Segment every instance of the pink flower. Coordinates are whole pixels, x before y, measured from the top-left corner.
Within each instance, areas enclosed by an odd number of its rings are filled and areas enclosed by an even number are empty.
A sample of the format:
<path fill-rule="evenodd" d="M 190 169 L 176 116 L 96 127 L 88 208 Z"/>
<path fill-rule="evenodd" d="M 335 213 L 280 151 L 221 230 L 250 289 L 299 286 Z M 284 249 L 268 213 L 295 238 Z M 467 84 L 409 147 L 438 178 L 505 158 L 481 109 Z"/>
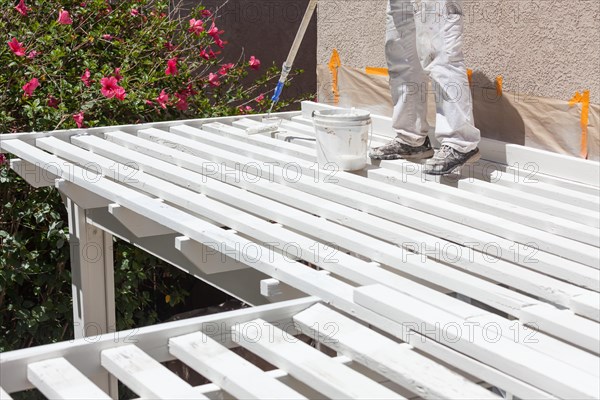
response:
<path fill-rule="evenodd" d="M 208 35 L 209 35 L 214 38 L 215 37 L 219 37 L 217 36 L 221 33 L 214 23 L 215 22 L 213 22 L 209 30 L 207 31 Z"/>
<path fill-rule="evenodd" d="M 176 49 L 176 46 L 174 45 L 170 42 L 166 42 L 164 45 L 164 46 L 167 50 L 172 51 Z"/>
<path fill-rule="evenodd" d="M 183 111 L 187 110 L 189 106 L 187 102 L 187 96 L 183 96 L 179 94 L 175 94 L 178 99 L 176 106 L 177 109 Z"/>
<path fill-rule="evenodd" d="M 250 67 L 255 70 L 257 70 L 259 69 L 261 64 L 260 60 L 255 57 L 256 56 L 251 56 L 249 62 Z"/>
<path fill-rule="evenodd" d="M 102 84 L 101 92 L 105 97 L 110 98 L 114 97 L 122 101 L 126 97 L 126 93 L 124 88 L 118 85 L 118 80 L 114 77 L 105 77 L 101 79 L 101 86 Z"/>
<path fill-rule="evenodd" d="M 167 107 L 167 103 L 169 100 L 169 95 L 165 92 L 164 88 L 156 99 L 157 103 L 164 109 L 168 108 Z"/>
<path fill-rule="evenodd" d="M 201 11 L 201 15 L 206 18 L 210 17 L 211 15 L 212 17 L 212 12 L 210 10 L 206 10 L 206 9 Z"/>
<path fill-rule="evenodd" d="M 39 52 L 38 52 L 34 50 L 32 50 L 32 52 L 31 50 L 27 56 L 27 58 L 32 59 L 34 59 L 38 54 L 39 56 Z"/>
<path fill-rule="evenodd" d="M 84 120 L 84 112 L 82 111 L 78 112 L 80 113 L 75 114 L 72 116 L 78 128 L 82 128 Z"/>
<path fill-rule="evenodd" d="M 18 42 L 16 38 L 13 38 L 9 43 L 8 41 L 8 45 L 11 51 L 17 56 L 25 56 L 25 52 L 26 50 L 22 43 Z"/>
<path fill-rule="evenodd" d="M 86 87 L 90 87 L 91 83 L 91 73 L 88 68 L 85 71 L 80 78 Z"/>
<path fill-rule="evenodd" d="M 47 106 L 50 107 L 54 108 L 58 108 L 60 101 L 53 96 L 51 95 L 49 95 L 47 101 Z"/>
<path fill-rule="evenodd" d="M 189 20 L 190 27 L 188 31 L 197 35 L 200 35 L 204 30 L 203 21 L 201 20 L 191 19 Z"/>
<path fill-rule="evenodd" d="M 131 9 L 130 13 L 132 17 L 133 15 L 134 17 L 139 15 L 139 10 L 135 9 Z"/>
<path fill-rule="evenodd" d="M 7 163 L 7 159 L 5 155 L 2 153 L 0 153 L 0 166 L 2 166 Z"/>
<path fill-rule="evenodd" d="M 170 59 L 169 59 L 167 63 L 167 67 L 165 71 L 165 75 L 172 75 L 174 76 L 178 74 L 177 67 L 177 61 L 178 61 L 177 57 L 175 57 Z"/>
<path fill-rule="evenodd" d="M 224 48 L 224 46 L 227 42 L 224 41 L 219 38 L 218 36 L 214 38 L 214 43 L 220 48 Z"/>
<path fill-rule="evenodd" d="M 149 100 L 145 100 L 145 104 L 149 106 L 153 106 L 154 105 L 153 101 Z"/>
<path fill-rule="evenodd" d="M 73 22 L 68 11 L 64 10 L 61 10 L 59 13 L 58 21 L 56 21 L 60 24 L 65 25 L 71 25 Z"/>
<path fill-rule="evenodd" d="M 120 73 L 121 68 L 119 67 L 120 68 L 115 68 L 115 69 L 113 74 L 118 83 L 119 82 L 123 79 L 123 78 Z"/>
<path fill-rule="evenodd" d="M 239 109 L 240 112 L 243 113 L 251 112 L 253 109 L 252 107 L 248 106 L 240 106 Z"/>
<path fill-rule="evenodd" d="M 227 64 L 223 64 L 220 68 L 218 72 L 219 75 L 226 75 L 230 69 L 234 67 L 234 65 L 233 63 L 229 63 Z"/>
<path fill-rule="evenodd" d="M 264 94 L 262 93 L 254 99 L 256 100 L 254 101 L 258 102 L 262 102 L 265 98 Z"/>
<path fill-rule="evenodd" d="M 39 82 L 37 78 L 32 78 L 30 81 L 25 84 L 22 88 L 25 93 L 25 96 L 28 97 L 32 96 L 33 93 L 35 89 L 39 86 Z"/>
<path fill-rule="evenodd" d="M 105 40 L 109 41 L 113 39 L 113 36 L 109 34 L 104 34 L 103 33 L 102 38 Z"/>
<path fill-rule="evenodd" d="M 213 73 L 209 73 L 208 81 L 210 85 L 216 87 L 220 85 L 219 78 L 219 76 L 218 75 Z"/>
<path fill-rule="evenodd" d="M 20 0 L 17 6 L 14 7 L 18 12 L 24 16 L 26 16 L 28 11 L 31 9 L 25 5 L 24 0 Z"/>
<path fill-rule="evenodd" d="M 216 53 L 214 53 L 212 49 L 208 48 L 208 52 L 206 49 L 204 49 L 200 52 L 200 56 L 205 59 L 208 60 L 210 60 L 216 58 Z"/>

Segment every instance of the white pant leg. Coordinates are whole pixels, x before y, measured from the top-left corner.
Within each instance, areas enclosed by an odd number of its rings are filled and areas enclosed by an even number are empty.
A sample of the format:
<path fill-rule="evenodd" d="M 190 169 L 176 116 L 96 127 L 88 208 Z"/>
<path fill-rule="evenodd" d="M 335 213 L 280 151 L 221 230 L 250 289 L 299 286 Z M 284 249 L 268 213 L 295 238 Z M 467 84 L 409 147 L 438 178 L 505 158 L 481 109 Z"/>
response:
<path fill-rule="evenodd" d="M 480 138 L 480 132 L 474 125 L 472 106 L 472 99 L 462 51 L 463 17 L 460 0 L 422 0 L 420 5 L 415 15 L 415 22 L 417 33 L 417 49 L 422 66 L 431 78 L 436 94 L 436 137 L 441 143 L 446 144 L 462 152 L 472 151 L 478 145 Z"/>
<path fill-rule="evenodd" d="M 429 129 L 427 121 L 427 104 L 426 91 L 428 78 L 420 63 L 417 48 L 416 32 L 413 1 L 409 0 L 389 0 L 387 11 L 385 52 L 389 71 L 393 108 L 392 125 L 401 141 L 412 146 L 422 146 Z"/>
<path fill-rule="evenodd" d="M 400 28 L 395 28 L 400 33 L 399 42 L 405 40 L 405 45 L 386 46 L 386 54 L 390 68 L 390 81 L 392 88 L 392 97 L 397 93 L 402 93 L 402 86 L 410 85 L 417 80 L 421 84 L 417 95 L 404 95 L 406 101 L 394 101 L 393 124 L 402 140 L 411 145 L 417 145 L 414 138 L 426 134 L 423 128 L 427 126 L 427 122 L 408 126 L 403 120 L 411 120 L 412 111 L 416 109 L 422 112 L 420 119 L 425 120 L 427 91 L 421 80 L 401 68 L 396 74 L 391 71 L 397 65 L 413 64 L 414 54 L 408 46 L 415 46 L 417 57 L 425 74 L 430 76 L 436 96 L 436 137 L 441 143 L 446 144 L 462 152 L 472 151 L 479 144 L 480 132 L 474 125 L 471 94 L 468 83 L 462 50 L 463 17 L 460 1 L 442 0 L 422 0 L 415 8 L 414 18 L 415 40 L 411 37 L 408 20 L 410 20 L 408 1 L 389 0 L 391 15 L 399 7 L 404 8 L 404 21 L 400 21 Z M 390 20 L 388 15 L 388 24 L 399 22 L 397 18 Z M 415 105 L 403 104 L 412 102 L 419 102 Z M 397 129 L 395 121 L 400 121 Z M 407 112 L 408 116 L 400 115 Z"/>

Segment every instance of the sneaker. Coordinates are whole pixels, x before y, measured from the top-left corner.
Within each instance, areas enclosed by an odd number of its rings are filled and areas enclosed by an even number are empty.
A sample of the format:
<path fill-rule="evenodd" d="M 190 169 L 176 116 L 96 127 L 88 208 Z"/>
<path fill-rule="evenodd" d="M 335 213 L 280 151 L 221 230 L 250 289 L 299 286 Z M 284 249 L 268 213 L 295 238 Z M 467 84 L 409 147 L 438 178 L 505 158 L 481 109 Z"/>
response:
<path fill-rule="evenodd" d="M 429 138 L 427 136 L 422 146 L 411 146 L 401 142 L 396 138 L 393 139 L 385 145 L 371 149 L 369 156 L 373 159 L 384 160 L 407 159 L 424 159 L 433 157 L 434 151 L 431 146 Z"/>
<path fill-rule="evenodd" d="M 432 159 L 427 161 L 425 165 L 424 172 L 431 175 L 444 175 L 452 173 L 456 169 L 466 164 L 470 164 L 474 163 L 480 159 L 480 152 L 478 148 L 465 153 L 460 152 L 453 148 L 447 145 L 442 145 L 441 147 Z"/>

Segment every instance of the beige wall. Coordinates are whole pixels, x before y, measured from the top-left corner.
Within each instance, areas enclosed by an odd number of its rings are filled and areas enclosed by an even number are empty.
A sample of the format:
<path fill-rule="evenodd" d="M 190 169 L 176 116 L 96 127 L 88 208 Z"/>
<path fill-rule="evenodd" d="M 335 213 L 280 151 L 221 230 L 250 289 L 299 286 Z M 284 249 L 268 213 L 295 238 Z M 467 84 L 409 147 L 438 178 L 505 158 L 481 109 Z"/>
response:
<path fill-rule="evenodd" d="M 505 90 L 538 96 L 569 100 L 575 92 L 587 89 L 591 90 L 591 102 L 600 104 L 600 0 L 504 0 L 498 1 L 464 0 L 465 28 L 464 52 L 468 67 L 474 70 L 477 84 L 484 85 L 494 81 L 496 75 L 503 75 Z M 384 67 L 385 0 L 320 0 L 318 12 L 318 32 L 317 63 L 327 64 L 333 48 L 337 48 L 345 65 L 357 67 L 372 66 Z"/>

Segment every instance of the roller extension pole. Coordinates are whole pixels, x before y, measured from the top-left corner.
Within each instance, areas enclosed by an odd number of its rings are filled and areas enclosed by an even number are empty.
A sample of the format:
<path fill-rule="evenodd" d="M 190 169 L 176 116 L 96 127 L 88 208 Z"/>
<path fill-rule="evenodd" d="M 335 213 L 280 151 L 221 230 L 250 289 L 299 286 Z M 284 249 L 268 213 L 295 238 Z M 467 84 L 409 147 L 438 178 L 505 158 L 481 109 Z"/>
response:
<path fill-rule="evenodd" d="M 278 101 L 285 83 L 290 72 L 300 46 L 317 5 L 317 0 L 310 0 L 300 26 L 288 55 L 288 57 L 282 67 L 282 72 L 273 95 L 271 99 L 272 103 L 269 112 L 269 116 L 274 106 Z"/>

